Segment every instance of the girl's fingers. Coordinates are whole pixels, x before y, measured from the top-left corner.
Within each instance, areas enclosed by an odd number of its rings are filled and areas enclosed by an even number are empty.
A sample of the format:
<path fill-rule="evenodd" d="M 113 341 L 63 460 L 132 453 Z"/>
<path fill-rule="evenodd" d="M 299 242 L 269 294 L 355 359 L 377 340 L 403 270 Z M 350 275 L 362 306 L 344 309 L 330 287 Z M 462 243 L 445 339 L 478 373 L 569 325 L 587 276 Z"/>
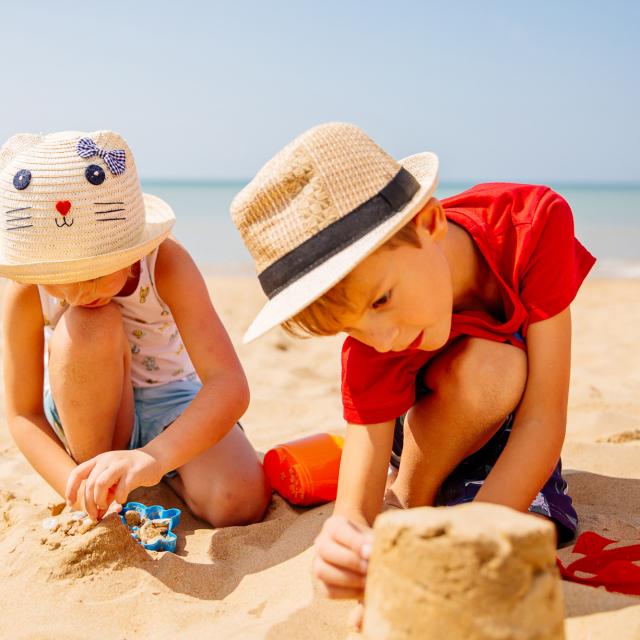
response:
<path fill-rule="evenodd" d="M 90 518 L 97 522 L 98 518 L 97 508 L 94 501 L 94 494 L 93 485 L 90 477 L 86 482 L 84 488 L 84 500 L 85 510 Z"/>
<path fill-rule="evenodd" d="M 78 490 L 83 480 L 87 478 L 93 469 L 97 462 L 95 458 L 93 458 L 82 463 L 73 470 L 69 476 L 65 491 L 65 499 L 69 505 L 76 503 Z"/>
<path fill-rule="evenodd" d="M 85 486 L 85 510 L 92 520 L 97 521 L 99 520 L 99 506 L 96 500 L 96 482 L 100 476 L 104 473 L 105 467 L 101 464 L 96 464 L 93 468 L 86 481 Z"/>
<path fill-rule="evenodd" d="M 103 512 L 105 512 L 113 498 L 113 494 L 112 487 L 118 482 L 117 472 L 108 467 L 96 477 L 94 484 L 93 496 L 96 507 Z M 110 490 L 111 492 L 111 496 L 109 496 Z"/>
<path fill-rule="evenodd" d="M 129 493 L 127 479 L 126 481 L 126 476 L 122 476 L 119 480 L 117 484 L 114 488 L 114 497 L 115 501 L 122 505 L 126 503 Z"/>

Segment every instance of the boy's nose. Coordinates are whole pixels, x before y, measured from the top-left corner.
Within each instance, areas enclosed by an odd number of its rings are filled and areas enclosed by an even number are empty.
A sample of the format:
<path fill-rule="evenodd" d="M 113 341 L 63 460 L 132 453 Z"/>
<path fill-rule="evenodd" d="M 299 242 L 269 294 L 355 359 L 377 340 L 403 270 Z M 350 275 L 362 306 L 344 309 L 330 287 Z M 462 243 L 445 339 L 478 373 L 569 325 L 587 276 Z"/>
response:
<path fill-rule="evenodd" d="M 56 208 L 59 213 L 63 216 L 66 216 L 69 211 L 71 208 L 71 202 L 67 200 L 63 201 L 58 201 L 56 204 Z"/>

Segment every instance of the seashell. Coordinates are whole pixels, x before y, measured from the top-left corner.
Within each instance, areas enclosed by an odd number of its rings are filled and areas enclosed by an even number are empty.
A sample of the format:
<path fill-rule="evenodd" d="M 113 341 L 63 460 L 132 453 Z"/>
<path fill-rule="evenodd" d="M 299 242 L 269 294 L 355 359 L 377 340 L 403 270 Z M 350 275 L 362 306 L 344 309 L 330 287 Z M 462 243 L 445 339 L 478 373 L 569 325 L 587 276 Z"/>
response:
<path fill-rule="evenodd" d="M 50 517 L 42 520 L 42 527 L 47 530 L 53 532 L 57 531 L 60 526 L 60 523 L 57 517 Z"/>

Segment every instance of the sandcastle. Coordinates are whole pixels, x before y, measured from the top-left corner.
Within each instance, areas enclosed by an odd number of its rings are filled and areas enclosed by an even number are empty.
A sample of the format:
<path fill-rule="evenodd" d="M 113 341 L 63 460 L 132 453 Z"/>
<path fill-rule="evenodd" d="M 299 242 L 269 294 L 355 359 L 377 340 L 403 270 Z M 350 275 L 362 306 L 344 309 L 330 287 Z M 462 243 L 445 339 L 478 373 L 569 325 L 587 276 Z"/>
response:
<path fill-rule="evenodd" d="M 555 534 L 551 523 L 498 505 L 471 503 L 447 508 L 424 508 L 383 513 L 374 523 L 375 538 L 365 593 L 364 637 L 368 640 L 448 639 L 479 640 L 564 640 L 564 611 L 561 582 L 555 564 Z"/>

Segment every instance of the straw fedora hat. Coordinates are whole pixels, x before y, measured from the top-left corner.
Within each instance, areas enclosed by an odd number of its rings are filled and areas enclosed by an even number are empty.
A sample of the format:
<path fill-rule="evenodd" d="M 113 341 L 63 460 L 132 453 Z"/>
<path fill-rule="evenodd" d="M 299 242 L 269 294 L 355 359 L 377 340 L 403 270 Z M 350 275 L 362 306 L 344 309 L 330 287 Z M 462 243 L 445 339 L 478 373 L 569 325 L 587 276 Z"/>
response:
<path fill-rule="evenodd" d="M 119 134 L 109 131 L 97 131 L 92 133 L 66 132 L 47 135 L 19 134 L 12 137 L 0 150 L 0 214 L 4 223 L 0 229 L 0 276 L 27 283 L 58 284 L 83 281 L 109 274 L 129 266 L 151 251 L 167 237 L 175 221 L 175 217 L 169 205 L 157 197 L 142 193 L 133 156 L 125 140 Z"/>
<path fill-rule="evenodd" d="M 285 147 L 261 169 L 255 177 L 234 199 L 231 205 L 232 218 L 253 258 L 260 283 L 269 300 L 251 324 L 244 337 L 245 343 L 252 340 L 301 311 L 346 276 L 354 267 L 386 241 L 423 208 L 433 193 L 437 184 L 438 156 L 428 152 L 413 155 L 398 163 L 355 125 L 331 122 L 308 130 Z"/>

